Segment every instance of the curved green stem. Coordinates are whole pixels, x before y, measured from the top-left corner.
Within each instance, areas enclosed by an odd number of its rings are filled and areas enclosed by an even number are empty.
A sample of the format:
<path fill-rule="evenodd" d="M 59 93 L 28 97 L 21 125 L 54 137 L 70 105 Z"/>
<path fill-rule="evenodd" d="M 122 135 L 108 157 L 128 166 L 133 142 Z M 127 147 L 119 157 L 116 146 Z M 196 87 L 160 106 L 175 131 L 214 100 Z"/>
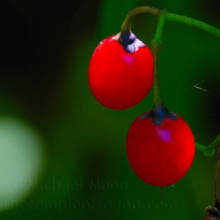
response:
<path fill-rule="evenodd" d="M 160 48 L 162 47 L 162 35 L 164 27 L 166 21 L 170 21 L 182 23 L 191 26 L 205 31 L 218 37 L 220 37 L 220 30 L 210 25 L 200 21 L 184 16 L 170 13 L 165 9 L 161 10 L 156 8 L 145 6 L 141 6 L 143 7 L 138 7 L 128 12 L 128 13 L 121 27 L 121 33 L 131 33 L 131 21 L 133 17 L 139 14 L 145 13 L 149 13 L 158 16 L 158 23 L 156 31 L 154 38 L 151 42 L 153 55 L 154 55 L 154 81 L 153 88 L 154 100 L 153 104 L 154 104 L 153 108 L 155 108 L 163 106 L 162 100 L 160 92 L 158 76 L 158 60 Z M 220 145 L 220 134 L 216 139 L 207 146 L 196 143 L 196 148 L 203 151 L 205 155 L 210 156 L 214 155 L 217 147 Z"/>
<path fill-rule="evenodd" d="M 218 37 L 220 37 L 220 30 L 210 25 L 205 23 L 206 22 L 197 21 L 199 20 L 193 19 L 188 17 L 175 14 L 171 13 L 167 13 L 166 16 L 166 18 L 167 20 L 181 23 L 198 28 L 205 31 Z"/>
<path fill-rule="evenodd" d="M 218 37 L 220 37 L 220 30 L 206 23 L 189 17 L 171 13 L 169 12 L 165 9 L 161 10 L 153 7 L 145 6 L 141 6 L 143 7 L 137 7 L 130 11 L 128 13 L 121 27 L 121 31 L 124 32 L 130 32 L 131 28 L 131 21 L 133 17 L 139 14 L 145 13 L 149 13 L 158 16 L 160 20 L 161 18 L 164 22 L 159 22 L 157 35 L 155 35 L 155 39 L 159 41 L 161 41 L 161 37 L 163 29 L 164 24 L 166 20 L 181 23 L 200 29 L 205 31 Z"/>
<path fill-rule="evenodd" d="M 137 7 L 130 11 L 128 13 L 121 27 L 121 32 L 126 33 L 126 32 L 130 32 L 131 30 L 131 21 L 133 17 L 139 14 L 146 13 L 148 13 L 158 16 L 160 12 L 160 10 L 156 8 L 147 6 L 143 6 L 141 7 Z"/>
<path fill-rule="evenodd" d="M 220 135 L 218 135 L 210 144 L 206 146 L 196 143 L 196 148 L 202 151 L 203 151 L 206 156 L 213 156 L 215 153 L 216 149 L 220 144 Z"/>
<path fill-rule="evenodd" d="M 207 150 L 208 146 L 205 146 L 201 144 L 197 143 L 196 142 L 196 147 L 197 149 L 202 151 L 204 154 L 204 155 L 209 156 L 214 156 L 215 154 L 215 149 L 216 147 L 210 150 Z"/>
<path fill-rule="evenodd" d="M 209 144 L 206 149 L 207 152 L 212 151 L 212 150 L 217 148 L 219 146 L 220 142 L 220 135 L 218 135 L 216 139 Z"/>

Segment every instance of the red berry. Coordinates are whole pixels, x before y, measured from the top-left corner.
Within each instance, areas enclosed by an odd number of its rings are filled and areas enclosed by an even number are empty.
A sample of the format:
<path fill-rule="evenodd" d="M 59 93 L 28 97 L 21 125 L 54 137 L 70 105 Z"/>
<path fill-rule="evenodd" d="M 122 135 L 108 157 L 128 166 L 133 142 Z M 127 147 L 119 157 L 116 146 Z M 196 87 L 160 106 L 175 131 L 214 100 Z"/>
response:
<path fill-rule="evenodd" d="M 126 148 L 128 159 L 132 168 L 139 178 L 150 185 L 159 186 L 166 186 L 174 184 L 182 178 L 187 172 L 192 164 L 195 152 L 195 144 L 193 135 L 189 126 L 182 118 L 176 115 L 176 120 L 172 120 L 168 118 L 164 118 L 163 122 L 159 125 L 152 124 L 152 118 L 148 117 L 143 117 L 145 113 L 135 119 L 128 132 L 126 142 Z"/>
<path fill-rule="evenodd" d="M 114 109 L 121 110 L 129 108 L 140 102 L 148 93 L 152 86 L 153 80 L 153 56 L 149 48 L 139 40 L 135 38 L 127 38 L 127 44 L 119 43 L 120 40 L 117 35 L 111 36 L 105 39 L 98 45 L 93 54 L 89 66 L 88 81 L 92 93 L 97 100 L 103 105 L 109 108 Z M 136 37 L 133 34 L 132 37 Z"/>

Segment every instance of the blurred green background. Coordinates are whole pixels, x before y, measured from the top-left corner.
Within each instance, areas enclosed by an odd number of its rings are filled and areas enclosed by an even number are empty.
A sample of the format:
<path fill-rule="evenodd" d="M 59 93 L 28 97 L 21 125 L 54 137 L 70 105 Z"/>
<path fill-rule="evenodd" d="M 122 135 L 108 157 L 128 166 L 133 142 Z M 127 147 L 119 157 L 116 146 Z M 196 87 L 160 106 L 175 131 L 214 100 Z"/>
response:
<path fill-rule="evenodd" d="M 220 5 L 218 0 L 181 0 L 177 1 L 169 0 L 102 0 L 55 0 L 51 1 L 39 0 L 32 1 L 22 0 L 2 0 L 0 18 L 0 166 L 0 216 L 1 220 L 28 219 L 109 219 L 113 220 L 124 219 L 128 220 L 139 219 L 202 219 L 205 213 L 204 208 L 213 204 L 213 185 L 215 157 L 207 157 L 197 150 L 193 165 L 185 177 L 173 187 L 163 188 L 163 202 L 160 196 L 160 188 L 147 185 L 134 174 L 127 160 L 125 149 L 125 139 L 129 126 L 136 117 L 152 107 L 152 91 L 141 103 L 130 109 L 122 111 L 114 111 L 101 106 L 93 97 L 88 87 L 87 72 L 89 61 L 94 49 L 101 40 L 120 31 L 120 27 L 128 11 L 137 6 L 145 5 L 160 8 L 167 8 L 170 12 L 184 15 L 201 20 L 220 28 Z M 174 23 L 166 23 L 163 38 L 164 46 L 160 53 L 159 74 L 163 99 L 167 108 L 183 117 L 191 126 L 197 142 L 205 145 L 210 143 L 220 132 L 220 96 L 219 92 L 220 76 L 220 40 L 200 30 Z M 147 14 L 135 17 L 131 27 L 137 37 L 149 45 L 155 33 L 157 18 Z M 196 89 L 196 85 L 208 91 Z"/>

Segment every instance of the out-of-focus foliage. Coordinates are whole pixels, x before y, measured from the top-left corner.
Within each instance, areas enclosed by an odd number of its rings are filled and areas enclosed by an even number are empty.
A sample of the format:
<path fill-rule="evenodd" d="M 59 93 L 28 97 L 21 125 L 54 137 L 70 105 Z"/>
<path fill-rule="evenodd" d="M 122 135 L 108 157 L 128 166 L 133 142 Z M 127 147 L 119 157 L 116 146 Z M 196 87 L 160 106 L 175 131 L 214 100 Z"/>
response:
<path fill-rule="evenodd" d="M 42 0 L 34 1 L 1 1 L 0 25 L 1 29 L 0 45 L 0 117 L 10 116 L 29 123 L 38 133 L 45 144 L 42 169 L 35 177 L 35 181 L 26 178 L 27 195 L 20 201 L 13 201 L 10 196 L 5 202 L 8 206 L 0 212 L 1 220 L 28 219 L 125 219 L 129 220 L 138 219 L 202 219 L 205 213 L 204 208 L 209 205 L 213 205 L 213 193 L 214 157 L 206 157 L 197 150 L 194 162 L 188 174 L 173 187 L 163 188 L 163 202 L 160 196 L 160 189 L 144 183 L 133 173 L 126 158 L 125 139 L 129 126 L 138 115 L 150 109 L 152 105 L 152 91 L 139 105 L 124 111 L 114 111 L 101 106 L 93 97 L 87 84 L 87 71 L 90 57 L 98 42 L 110 35 L 118 33 L 128 10 L 137 6 L 146 5 L 167 9 L 173 13 L 177 13 L 205 21 L 220 28 L 220 16 L 216 11 L 219 6 L 218 1 L 180 0 L 176 2 L 169 0 L 126 0 L 121 1 L 115 0 L 96 1 L 56 0 L 50 2 Z M 202 31 L 176 23 L 166 23 L 163 38 L 164 46 L 160 53 L 159 68 L 159 76 L 163 100 L 168 109 L 175 112 L 186 120 L 192 128 L 196 142 L 207 144 L 220 133 L 220 99 L 219 95 L 220 71 L 219 55 L 220 40 Z M 139 15 L 132 21 L 132 30 L 140 39 L 149 45 L 156 29 L 157 19 L 152 15 Z M 21 183 L 19 177 L 15 176 L 8 184 Z M 33 153 L 28 159 L 32 160 L 37 156 Z"/>

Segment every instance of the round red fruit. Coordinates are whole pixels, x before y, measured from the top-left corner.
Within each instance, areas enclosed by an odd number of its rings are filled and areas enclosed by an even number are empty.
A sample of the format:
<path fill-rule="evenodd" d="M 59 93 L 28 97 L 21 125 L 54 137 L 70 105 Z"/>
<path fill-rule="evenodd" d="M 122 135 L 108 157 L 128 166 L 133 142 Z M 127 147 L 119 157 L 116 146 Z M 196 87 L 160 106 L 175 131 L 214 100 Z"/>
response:
<path fill-rule="evenodd" d="M 188 124 L 180 117 L 176 114 L 177 120 L 172 120 L 166 117 L 161 125 L 156 125 L 152 123 L 152 117 L 144 118 L 143 114 L 135 119 L 128 132 L 126 142 L 126 149 L 129 162 L 132 168 L 139 178 L 150 185 L 159 186 L 167 186 L 172 185 L 181 179 L 188 171 L 193 161 L 195 152 L 195 144 L 192 132 Z"/>
<path fill-rule="evenodd" d="M 147 95 L 151 88 L 153 83 L 153 56 L 149 48 L 142 42 L 132 35 L 133 38 L 126 39 L 125 43 L 120 42 L 118 35 L 111 36 L 103 40 L 96 48 L 91 58 L 89 66 L 88 77 L 89 85 L 92 93 L 99 103 L 100 103 L 106 107 L 113 109 L 121 110 L 129 108 L 137 104 Z"/>

